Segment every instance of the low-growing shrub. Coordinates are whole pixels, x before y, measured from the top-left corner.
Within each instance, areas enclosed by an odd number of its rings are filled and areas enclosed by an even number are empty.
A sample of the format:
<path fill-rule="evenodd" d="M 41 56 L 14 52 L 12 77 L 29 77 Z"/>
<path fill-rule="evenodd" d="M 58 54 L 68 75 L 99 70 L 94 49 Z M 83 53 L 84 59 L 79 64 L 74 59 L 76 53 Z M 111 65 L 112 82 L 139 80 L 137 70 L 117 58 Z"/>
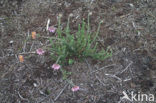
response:
<path fill-rule="evenodd" d="M 73 33 L 71 33 L 70 26 L 70 16 L 68 19 L 67 25 L 64 30 L 63 28 L 62 30 L 61 25 L 61 17 L 58 18 L 58 27 L 56 31 L 56 37 L 52 37 L 50 38 L 51 46 L 51 55 L 53 60 L 57 61 L 56 63 L 63 65 L 70 64 L 72 64 L 75 59 L 75 58 L 81 60 L 79 59 L 83 60 L 84 58 L 91 57 L 94 59 L 104 60 L 105 59 L 108 57 L 112 56 L 112 51 L 109 49 L 104 50 L 104 48 L 101 48 L 101 50 L 97 49 L 98 47 L 98 42 L 95 40 L 97 39 L 102 21 L 99 24 L 96 32 L 90 32 L 90 27 L 89 14 L 88 17 L 88 23 L 87 23 L 83 20 L 82 19 L 82 24 L 80 24 L 79 23 L 77 32 Z"/>

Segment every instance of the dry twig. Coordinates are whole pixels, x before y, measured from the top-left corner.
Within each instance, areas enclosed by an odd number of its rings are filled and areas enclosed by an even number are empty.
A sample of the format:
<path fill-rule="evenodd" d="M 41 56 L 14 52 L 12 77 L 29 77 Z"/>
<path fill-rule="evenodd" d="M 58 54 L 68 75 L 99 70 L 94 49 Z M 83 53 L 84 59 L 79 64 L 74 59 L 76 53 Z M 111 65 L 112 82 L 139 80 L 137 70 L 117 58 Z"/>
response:
<path fill-rule="evenodd" d="M 117 64 L 110 64 L 112 65 L 108 65 L 96 70 L 91 72 L 92 73 L 94 73 L 104 69 L 112 66 L 115 66 Z"/>
<path fill-rule="evenodd" d="M 68 85 L 67 83 L 57 96 L 54 100 L 55 102 L 57 100 L 66 88 Z"/>

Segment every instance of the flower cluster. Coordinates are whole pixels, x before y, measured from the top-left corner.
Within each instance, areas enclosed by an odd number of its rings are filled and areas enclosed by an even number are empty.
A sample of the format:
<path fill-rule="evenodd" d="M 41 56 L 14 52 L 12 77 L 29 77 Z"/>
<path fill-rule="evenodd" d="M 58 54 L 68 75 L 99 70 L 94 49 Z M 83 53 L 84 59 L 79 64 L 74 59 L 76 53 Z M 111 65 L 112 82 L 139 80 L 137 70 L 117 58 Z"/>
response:
<path fill-rule="evenodd" d="M 60 69 L 61 66 L 58 64 L 53 64 L 52 67 L 55 71 L 56 70 Z"/>
<path fill-rule="evenodd" d="M 40 48 L 36 50 L 36 52 L 38 55 L 42 55 L 46 52 L 41 48 Z"/>
<path fill-rule="evenodd" d="M 71 90 L 74 92 L 78 91 L 80 89 L 79 86 L 74 86 L 74 88 L 73 86 Z"/>
<path fill-rule="evenodd" d="M 23 55 L 19 55 L 18 57 L 20 62 L 24 62 L 24 58 Z"/>
<path fill-rule="evenodd" d="M 53 26 L 51 26 L 48 28 L 49 32 L 50 32 L 54 33 L 56 30 L 57 29 Z"/>
<path fill-rule="evenodd" d="M 36 39 L 36 34 L 37 36 L 36 32 L 32 32 L 32 39 Z"/>

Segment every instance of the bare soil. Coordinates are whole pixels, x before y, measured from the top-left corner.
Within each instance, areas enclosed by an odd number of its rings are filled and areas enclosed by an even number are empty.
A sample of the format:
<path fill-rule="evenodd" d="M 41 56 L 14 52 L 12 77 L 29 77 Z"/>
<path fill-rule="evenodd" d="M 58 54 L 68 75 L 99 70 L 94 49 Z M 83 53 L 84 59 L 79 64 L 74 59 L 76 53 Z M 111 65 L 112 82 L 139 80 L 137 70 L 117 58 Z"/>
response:
<path fill-rule="evenodd" d="M 129 92 L 133 91 L 137 93 L 152 94 L 156 95 L 156 0 L 24 0 L 1 0 L 0 3 L 0 103 L 132 103 L 122 98 L 123 96 L 123 91 Z M 84 61 L 76 61 L 73 65 L 65 66 L 65 69 L 72 72 L 71 76 L 69 77 L 76 85 L 80 86 L 80 90 L 73 93 L 71 90 L 71 86 L 66 81 L 62 80 L 62 75 L 60 71 L 56 72 L 51 69 L 51 65 L 55 62 L 51 60 L 50 54 L 47 50 L 44 56 L 40 56 L 32 52 L 39 48 L 49 44 L 48 38 L 55 35 L 46 31 L 46 23 L 48 19 L 52 19 L 50 25 L 53 25 L 57 27 L 57 17 L 60 13 L 63 14 L 62 21 L 62 28 L 66 25 L 69 14 L 73 14 L 71 21 L 71 28 L 73 32 L 77 30 L 77 26 L 83 18 L 87 21 L 87 16 L 89 12 L 92 12 L 91 19 L 91 30 L 96 31 L 99 22 L 103 20 L 98 41 L 102 48 L 110 47 L 113 51 L 113 56 L 103 61 L 95 60 L 88 58 Z M 35 40 L 30 39 L 32 38 L 27 39 L 31 34 L 32 31 L 36 31 L 40 36 Z M 20 63 L 18 59 L 18 54 L 23 54 L 25 58 L 24 63 Z"/>

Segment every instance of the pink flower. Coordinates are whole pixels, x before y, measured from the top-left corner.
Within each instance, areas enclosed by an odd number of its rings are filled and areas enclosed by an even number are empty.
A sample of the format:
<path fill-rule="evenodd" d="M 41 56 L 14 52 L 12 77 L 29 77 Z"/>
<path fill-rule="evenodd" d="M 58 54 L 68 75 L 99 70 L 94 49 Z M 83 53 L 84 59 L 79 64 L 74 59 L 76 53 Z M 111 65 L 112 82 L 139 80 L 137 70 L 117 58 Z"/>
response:
<path fill-rule="evenodd" d="M 51 26 L 48 28 L 49 32 L 50 32 L 54 33 L 56 30 L 57 29 L 53 26 Z"/>
<path fill-rule="evenodd" d="M 46 52 L 41 48 L 40 48 L 36 50 L 36 51 L 38 55 L 42 55 Z"/>
<path fill-rule="evenodd" d="M 79 90 L 80 89 L 79 86 L 74 86 L 74 88 L 73 86 L 71 90 L 74 92 Z"/>
<path fill-rule="evenodd" d="M 60 69 L 61 66 L 58 64 L 53 64 L 52 67 L 55 71 L 56 70 Z"/>

